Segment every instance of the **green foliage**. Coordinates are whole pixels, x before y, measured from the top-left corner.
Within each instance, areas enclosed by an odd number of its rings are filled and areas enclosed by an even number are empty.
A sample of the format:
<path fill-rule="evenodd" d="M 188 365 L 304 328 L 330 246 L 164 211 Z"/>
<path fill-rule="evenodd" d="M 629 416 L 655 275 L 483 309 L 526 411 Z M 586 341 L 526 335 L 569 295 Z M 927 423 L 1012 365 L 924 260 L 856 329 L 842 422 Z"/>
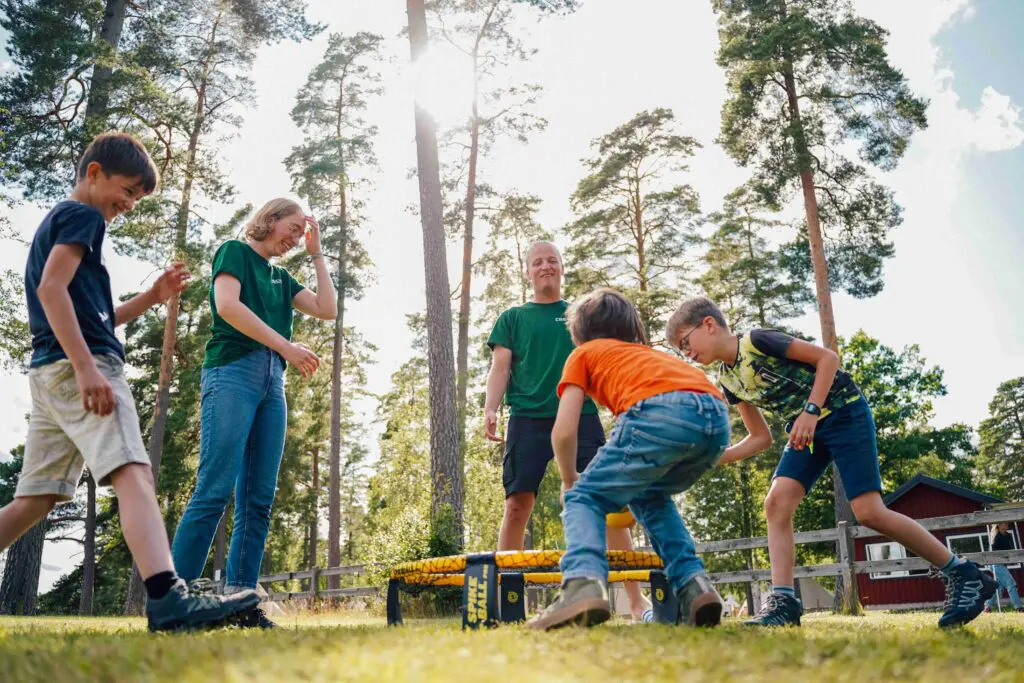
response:
<path fill-rule="evenodd" d="M 698 195 L 694 187 L 679 181 L 687 169 L 686 162 L 700 146 L 696 139 L 677 134 L 674 114 L 665 108 L 641 112 L 613 131 L 594 140 L 591 145 L 597 155 L 584 162 L 589 174 L 579 182 L 572 198 L 573 210 L 581 216 L 564 230 L 573 242 L 567 253 L 567 287 L 574 296 L 598 287 L 614 287 L 624 292 L 636 305 L 650 337 L 660 332 L 664 322 L 662 318 L 676 300 L 687 269 L 684 257 L 687 249 L 697 243 L 696 227 L 700 220 Z"/>
<path fill-rule="evenodd" d="M 805 279 L 796 280 L 788 273 L 781 250 L 770 247 L 765 234 L 785 228 L 783 222 L 764 216 L 765 208 L 748 186 L 742 186 L 726 196 L 722 211 L 709 216 L 708 221 L 719 226 L 709 239 L 705 259 L 707 269 L 697 282 L 710 298 L 718 303 L 730 324 L 738 330 L 754 328 L 777 327 L 785 320 L 799 316 L 813 301 L 813 295 L 804 283 Z"/>
<path fill-rule="evenodd" d="M 12 270 L 6 270 L 0 276 L 0 367 L 6 371 L 17 370 L 26 373 L 31 353 L 31 337 L 25 307 L 24 279 L 22 274 Z"/>
<path fill-rule="evenodd" d="M 854 15 L 849 0 L 712 0 L 713 7 L 720 19 L 718 63 L 726 70 L 729 94 L 722 111 L 721 144 L 739 164 L 754 167 L 753 186 L 768 206 L 778 207 L 788 202 L 800 185 L 801 173 L 812 174 L 825 241 L 831 287 L 859 297 L 872 296 L 882 289 L 882 264 L 894 251 L 887 232 L 902 221 L 891 191 L 873 179 L 864 163 L 891 170 L 902 156 L 914 132 L 927 126 L 925 101 L 912 95 L 901 72 L 889 64 L 886 49 L 888 33 L 875 23 Z M 812 273 L 805 228 L 788 249 L 792 271 L 804 281 Z M 845 142 L 859 143 L 859 163 L 842 156 Z"/>
<path fill-rule="evenodd" d="M 1017 501 L 1024 500 L 1024 376 L 1002 382 L 989 404 L 989 415 L 979 426 L 980 447 L 979 474 L 983 482 L 996 492 L 1000 493 L 1009 500 Z"/>

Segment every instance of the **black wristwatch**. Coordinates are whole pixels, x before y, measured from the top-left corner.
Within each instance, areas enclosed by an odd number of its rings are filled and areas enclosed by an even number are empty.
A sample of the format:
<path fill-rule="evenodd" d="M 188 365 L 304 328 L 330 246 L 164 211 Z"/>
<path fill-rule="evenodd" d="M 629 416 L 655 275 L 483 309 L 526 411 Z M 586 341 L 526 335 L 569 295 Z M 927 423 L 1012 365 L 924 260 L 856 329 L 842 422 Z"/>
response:
<path fill-rule="evenodd" d="M 804 412 L 808 413 L 815 416 L 821 416 L 821 408 L 816 404 L 812 402 L 808 401 L 804 407 Z"/>

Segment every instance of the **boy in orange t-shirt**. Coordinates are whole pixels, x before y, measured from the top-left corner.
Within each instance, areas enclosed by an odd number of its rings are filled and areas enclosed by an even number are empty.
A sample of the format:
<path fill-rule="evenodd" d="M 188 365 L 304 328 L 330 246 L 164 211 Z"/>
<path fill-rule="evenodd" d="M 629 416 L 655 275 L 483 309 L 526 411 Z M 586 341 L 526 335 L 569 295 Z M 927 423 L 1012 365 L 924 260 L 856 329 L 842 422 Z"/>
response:
<path fill-rule="evenodd" d="M 606 584 L 608 567 L 605 551 L 605 516 L 628 505 L 633 515 L 645 526 L 655 549 L 665 564 L 667 577 L 680 602 L 680 620 L 690 625 L 713 626 L 721 621 L 722 601 L 707 577 L 693 541 L 671 497 L 687 489 L 720 458 L 729 442 L 730 430 L 726 405 L 720 392 L 701 371 L 676 358 L 648 346 L 645 331 L 634 305 L 615 290 L 599 289 L 585 296 L 567 310 L 567 323 L 576 348 L 567 360 L 558 389 L 560 401 L 551 441 L 562 480 L 564 510 L 562 514 L 567 547 L 560 563 L 564 588 L 558 600 L 529 624 L 536 629 L 550 629 L 570 624 L 593 625 L 611 618 Z M 587 394 L 619 416 L 611 435 L 586 470 L 578 476 L 575 465 L 577 430 L 581 408 Z"/>

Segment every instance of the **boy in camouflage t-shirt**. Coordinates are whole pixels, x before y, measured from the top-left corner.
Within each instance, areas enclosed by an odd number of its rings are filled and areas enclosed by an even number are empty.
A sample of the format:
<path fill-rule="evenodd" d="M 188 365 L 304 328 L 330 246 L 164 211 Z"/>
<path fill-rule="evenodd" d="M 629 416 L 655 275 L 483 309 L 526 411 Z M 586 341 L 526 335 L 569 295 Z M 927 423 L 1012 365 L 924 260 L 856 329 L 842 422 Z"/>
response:
<path fill-rule="evenodd" d="M 974 564 L 954 555 L 919 523 L 886 507 L 882 499 L 875 426 L 870 407 L 852 378 L 840 368 L 837 353 L 774 330 L 754 330 L 746 334 L 733 334 L 717 306 L 705 297 L 684 301 L 668 321 L 667 339 L 695 362 L 717 366 L 719 380 L 729 403 L 737 406 L 749 435 L 725 451 L 721 463 L 735 462 L 755 455 L 772 445 L 772 437 L 760 409 L 768 410 L 789 420 L 789 438 L 765 501 L 773 588 L 760 615 L 746 623 L 765 626 L 799 625 L 803 608 L 793 589 L 794 544 L 793 515 L 798 505 L 830 463 L 834 462 L 858 522 L 895 540 L 938 567 L 947 586 L 945 608 L 938 626 L 943 627 L 965 624 L 981 614 L 985 600 L 994 593 L 994 582 Z"/>

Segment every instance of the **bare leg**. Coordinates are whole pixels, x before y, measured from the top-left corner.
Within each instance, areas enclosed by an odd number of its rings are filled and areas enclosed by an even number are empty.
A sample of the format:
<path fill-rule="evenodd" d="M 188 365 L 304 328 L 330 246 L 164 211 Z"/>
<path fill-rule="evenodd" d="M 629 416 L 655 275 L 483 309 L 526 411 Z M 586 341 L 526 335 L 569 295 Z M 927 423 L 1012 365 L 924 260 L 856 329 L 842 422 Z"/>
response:
<path fill-rule="evenodd" d="M 0 553 L 11 545 L 23 534 L 44 518 L 57 502 L 57 497 L 49 494 L 44 496 L 32 496 L 15 498 L 12 502 L 0 509 Z"/>
<path fill-rule="evenodd" d="M 632 618 L 637 621 L 641 619 L 643 612 L 651 606 L 642 594 L 639 583 L 630 581 L 623 584 L 629 601 Z M 629 528 L 617 528 L 607 527 L 607 546 L 609 550 L 633 550 L 632 540 Z"/>
<path fill-rule="evenodd" d="M 775 477 L 765 501 L 764 506 L 767 519 L 769 552 L 773 585 L 784 586 L 793 586 L 793 568 L 795 564 L 795 552 L 793 522 L 793 514 L 805 494 L 803 485 L 796 480 L 786 477 Z"/>
<path fill-rule="evenodd" d="M 878 492 L 867 492 L 851 500 L 851 507 L 859 522 L 902 544 L 916 554 L 938 567 L 943 567 L 951 559 L 952 554 L 947 547 L 911 518 L 887 508 Z"/>
<path fill-rule="evenodd" d="M 499 534 L 498 545 L 498 551 L 523 549 L 526 528 L 535 502 L 535 494 L 528 492 L 516 492 L 506 498 L 503 518 Z"/>
<path fill-rule="evenodd" d="M 120 517 L 126 543 L 144 579 L 165 571 L 175 571 L 166 531 L 156 497 L 151 467 L 144 464 L 130 464 L 122 467 L 112 474 L 112 484 L 119 501 Z"/>

